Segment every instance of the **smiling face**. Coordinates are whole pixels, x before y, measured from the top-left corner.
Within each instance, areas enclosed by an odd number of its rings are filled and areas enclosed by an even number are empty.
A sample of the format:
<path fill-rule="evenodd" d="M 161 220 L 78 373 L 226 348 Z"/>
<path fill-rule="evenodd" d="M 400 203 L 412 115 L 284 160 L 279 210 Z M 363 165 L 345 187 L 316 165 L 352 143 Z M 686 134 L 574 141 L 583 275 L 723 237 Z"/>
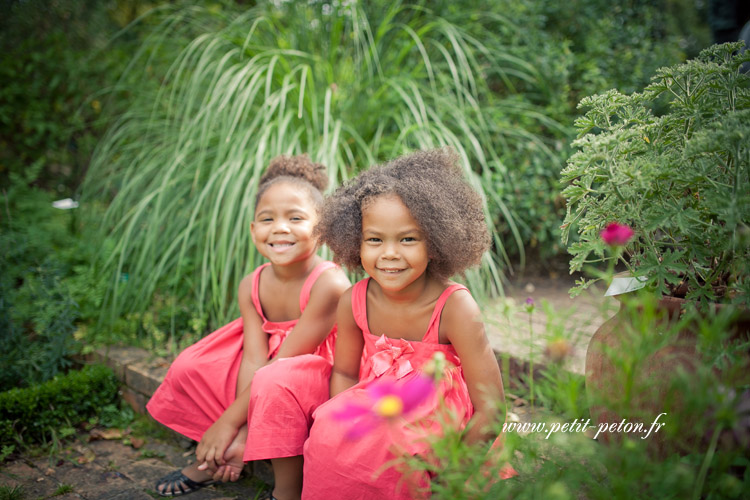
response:
<path fill-rule="evenodd" d="M 267 189 L 258 201 L 253 222 L 251 224 L 252 239 L 258 251 L 274 265 L 290 265 L 302 262 L 314 256 L 317 249 L 317 239 L 313 238 L 313 230 L 318 218 L 316 207 L 307 190 L 300 186 L 289 182 L 278 182 Z"/>
<path fill-rule="evenodd" d="M 372 200 L 363 207 L 362 216 L 362 240 L 360 250 L 361 263 L 364 269 L 381 287 L 384 291 L 403 292 L 415 287 L 426 279 L 425 272 L 429 262 L 426 238 L 416 221 L 399 197 L 392 195 L 384 195 Z"/>

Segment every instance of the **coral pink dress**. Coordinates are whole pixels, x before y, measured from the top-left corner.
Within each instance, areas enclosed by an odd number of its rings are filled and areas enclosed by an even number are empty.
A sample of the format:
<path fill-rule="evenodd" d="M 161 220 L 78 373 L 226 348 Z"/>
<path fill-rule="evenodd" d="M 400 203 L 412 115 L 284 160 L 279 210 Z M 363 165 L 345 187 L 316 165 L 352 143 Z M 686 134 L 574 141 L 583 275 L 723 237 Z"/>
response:
<path fill-rule="evenodd" d="M 310 436 L 304 447 L 304 468 L 303 499 L 330 498 L 333 490 L 336 498 L 377 499 L 408 499 L 420 496 L 409 490 L 408 482 L 426 488 L 429 478 L 425 475 L 404 481 L 403 473 L 388 463 L 396 457 L 394 452 L 412 455 L 424 453 L 430 445 L 423 438 L 442 434 L 437 411 L 447 408 L 456 413 L 451 420 L 459 427 L 464 427 L 474 412 L 460 361 L 452 345 L 439 343 L 438 335 L 441 313 L 446 302 L 453 292 L 467 288 L 455 284 L 447 287 L 437 300 L 428 328 L 421 341 L 410 341 L 374 335 L 369 331 L 366 307 L 368 277 L 354 286 L 352 292 L 353 317 L 364 335 L 364 349 L 359 383 L 324 403 L 315 411 Z M 444 352 L 447 367 L 434 395 L 400 421 L 387 422 L 357 440 L 350 440 L 345 435 L 349 425 L 357 425 L 357 419 L 350 422 L 335 421 L 333 414 L 349 402 L 367 401 L 366 387 L 380 377 L 406 378 L 414 375 L 437 352 Z"/>
<path fill-rule="evenodd" d="M 243 318 L 238 318 L 185 349 L 172 363 L 164 380 L 147 404 L 147 409 L 154 419 L 193 440 L 200 441 L 204 433 L 223 413 L 235 399 L 237 379 L 243 351 Z M 263 322 L 262 328 L 269 336 L 269 359 L 276 355 L 283 341 L 297 323 L 298 319 L 281 322 L 271 322 L 265 318 L 259 299 L 258 286 L 261 272 L 270 264 L 267 263 L 257 268 L 252 275 L 252 301 Z M 319 364 L 323 372 L 318 376 L 326 378 L 326 387 L 333 356 L 336 331 L 335 325 L 324 342 L 319 345 L 314 354 L 304 356 L 314 365 Z M 314 268 L 303 285 L 300 295 L 300 311 L 304 310 L 309 301 L 311 289 L 319 276 L 327 270 L 337 266 L 332 262 L 324 261 Z M 290 424 L 303 427 L 305 436 L 310 424 L 304 419 Z M 252 445 L 249 432 L 246 450 Z M 254 377 L 253 388 L 256 382 Z"/>

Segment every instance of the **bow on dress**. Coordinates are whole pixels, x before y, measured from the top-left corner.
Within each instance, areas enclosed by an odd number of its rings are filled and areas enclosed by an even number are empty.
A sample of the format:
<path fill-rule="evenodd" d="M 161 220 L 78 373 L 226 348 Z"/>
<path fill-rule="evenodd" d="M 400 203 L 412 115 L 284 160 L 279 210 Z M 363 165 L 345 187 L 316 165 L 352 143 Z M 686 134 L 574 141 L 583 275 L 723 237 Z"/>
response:
<path fill-rule="evenodd" d="M 391 370 L 393 374 L 398 380 L 414 370 L 409 360 L 402 357 L 405 354 L 409 354 L 414 352 L 412 345 L 407 341 L 403 339 L 392 339 L 387 337 L 383 334 L 374 344 L 377 351 L 371 358 L 373 373 L 378 377 Z"/>
<path fill-rule="evenodd" d="M 282 343 L 290 331 L 282 328 L 276 328 L 278 329 L 267 330 L 265 332 L 269 334 L 268 345 L 269 350 L 268 359 L 270 359 L 276 355 Z"/>

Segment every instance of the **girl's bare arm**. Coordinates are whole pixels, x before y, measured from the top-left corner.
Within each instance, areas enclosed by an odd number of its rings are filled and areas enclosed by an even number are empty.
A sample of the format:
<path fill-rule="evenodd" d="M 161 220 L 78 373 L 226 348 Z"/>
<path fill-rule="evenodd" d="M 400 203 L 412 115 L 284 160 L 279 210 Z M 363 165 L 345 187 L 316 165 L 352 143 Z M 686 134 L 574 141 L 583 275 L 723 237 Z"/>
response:
<path fill-rule="evenodd" d="M 334 396 L 356 384 L 359 380 L 360 365 L 364 342 L 362 332 L 355 322 L 352 311 L 351 288 L 344 293 L 339 301 L 337 312 L 338 335 L 336 345 L 335 357 L 330 384 L 330 396 Z"/>
<path fill-rule="evenodd" d="M 236 393 L 237 397 L 249 387 L 255 371 L 266 364 L 268 357 L 268 334 L 262 330 L 262 320 L 256 310 L 252 300 L 253 274 L 244 277 L 239 286 L 238 295 L 239 308 L 243 322 L 243 353 L 238 376 Z"/>
<path fill-rule="evenodd" d="M 349 280 L 341 269 L 328 269 L 320 275 L 311 289 L 309 302 L 296 325 L 281 345 L 276 358 L 282 358 L 311 353 L 326 339 L 336 320 L 336 314 L 339 298 L 350 285 Z"/>
<path fill-rule="evenodd" d="M 452 294 L 443 309 L 440 330 L 445 333 L 445 337 L 454 347 L 461 361 L 471 400 L 475 410 L 464 438 L 469 443 L 494 440 L 496 436 L 490 426 L 496 422 L 499 409 L 504 403 L 504 393 L 500 371 L 497 361 L 488 341 L 480 315 L 479 307 L 467 291 L 460 290 Z"/>
<path fill-rule="evenodd" d="M 267 362 L 268 352 L 268 335 L 262 331 L 262 322 L 252 302 L 252 275 L 248 275 L 241 281 L 238 292 L 239 306 L 243 322 L 243 352 L 237 380 L 236 399 L 204 434 L 196 450 L 196 457 L 199 462 L 207 464 L 207 468 L 214 470 L 223 464 L 223 457 L 226 450 L 242 427 L 246 424 L 250 393 L 250 383 L 256 371 Z"/>

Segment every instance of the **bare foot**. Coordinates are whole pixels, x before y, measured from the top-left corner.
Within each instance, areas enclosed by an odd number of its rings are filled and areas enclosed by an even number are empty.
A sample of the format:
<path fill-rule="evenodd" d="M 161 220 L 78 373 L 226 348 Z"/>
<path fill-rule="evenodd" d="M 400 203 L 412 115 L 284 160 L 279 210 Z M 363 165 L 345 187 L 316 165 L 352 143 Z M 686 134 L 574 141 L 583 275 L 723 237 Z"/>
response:
<path fill-rule="evenodd" d="M 245 464 L 243 458 L 247 435 L 247 427 L 245 426 L 239 430 L 237 435 L 226 451 L 224 455 L 225 464 L 219 467 L 213 477 L 214 480 L 226 482 L 229 481 L 237 481 L 241 474 Z"/>

